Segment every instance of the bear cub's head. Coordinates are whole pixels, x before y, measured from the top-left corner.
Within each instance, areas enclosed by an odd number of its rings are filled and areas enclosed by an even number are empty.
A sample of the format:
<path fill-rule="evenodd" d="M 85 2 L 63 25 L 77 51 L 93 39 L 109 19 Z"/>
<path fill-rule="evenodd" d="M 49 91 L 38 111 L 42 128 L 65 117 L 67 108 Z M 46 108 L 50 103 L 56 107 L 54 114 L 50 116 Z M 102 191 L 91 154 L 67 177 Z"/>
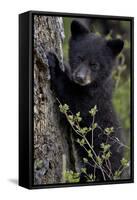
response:
<path fill-rule="evenodd" d="M 77 84 L 83 86 L 89 85 L 93 83 L 94 82 L 101 83 L 101 84 L 109 77 L 110 77 L 115 61 L 116 56 L 120 53 L 123 48 L 124 42 L 120 39 L 111 40 L 107 40 L 104 38 L 100 36 L 98 36 L 94 33 L 90 32 L 88 28 L 83 24 L 79 21 L 73 20 L 71 24 L 71 35 L 69 49 L 69 61 L 71 68 L 71 76 L 73 81 Z"/>

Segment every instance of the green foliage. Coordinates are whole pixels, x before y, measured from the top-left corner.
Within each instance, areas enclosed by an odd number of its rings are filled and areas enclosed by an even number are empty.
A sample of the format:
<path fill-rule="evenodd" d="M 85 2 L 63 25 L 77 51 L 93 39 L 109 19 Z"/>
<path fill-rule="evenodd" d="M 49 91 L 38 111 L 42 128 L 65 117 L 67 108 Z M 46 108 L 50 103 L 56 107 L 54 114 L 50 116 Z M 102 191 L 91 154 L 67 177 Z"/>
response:
<path fill-rule="evenodd" d="M 66 182 L 71 183 L 78 183 L 80 179 L 80 175 L 79 177 L 80 174 L 72 171 L 71 169 L 71 171 L 67 171 L 64 173 L 64 177 L 66 181 Z"/>
<path fill-rule="evenodd" d="M 90 113 L 92 117 L 96 115 L 96 113 L 98 110 L 97 111 L 97 106 L 95 104 L 94 108 L 93 108 L 88 112 Z"/>
<path fill-rule="evenodd" d="M 122 158 L 121 163 L 122 166 L 125 167 L 128 165 L 128 161 L 124 158 Z"/>
<path fill-rule="evenodd" d="M 114 179 L 115 180 L 120 179 L 121 171 L 117 170 L 116 170 L 114 174 L 113 180 Z"/>
<path fill-rule="evenodd" d="M 87 158 L 83 158 L 84 163 L 88 163 L 88 159 Z"/>
<path fill-rule="evenodd" d="M 95 175 L 91 174 L 88 174 L 86 168 L 81 168 L 81 173 L 85 174 L 86 179 L 87 177 L 87 182 L 91 182 L 95 181 Z M 85 158 L 83 159 L 85 163 L 88 163 L 88 160 Z"/>
<path fill-rule="evenodd" d="M 102 148 L 104 153 L 105 153 L 109 150 L 110 146 L 110 144 L 106 144 L 102 143 L 101 145 L 101 149 Z"/>
<path fill-rule="evenodd" d="M 129 166 L 129 162 L 124 158 L 122 158 L 121 163 L 121 165 L 118 170 L 115 171 L 113 179 L 115 180 L 120 179 L 120 175 L 122 174 L 123 169 L 124 169 Z"/>
<path fill-rule="evenodd" d="M 99 155 L 98 157 L 97 155 L 96 160 L 99 166 L 102 165 L 103 161 Z"/>
<path fill-rule="evenodd" d="M 80 146 L 83 146 L 85 144 L 85 140 L 83 139 L 80 140 L 79 138 L 75 141 L 77 141 L 77 144 L 78 142 Z"/>
<path fill-rule="evenodd" d="M 113 156 L 110 150 L 111 146 L 107 141 L 108 141 L 108 137 L 112 139 L 114 138 L 110 134 L 114 132 L 114 128 L 113 127 L 109 127 L 105 128 L 102 134 L 106 134 L 107 138 L 105 143 L 100 144 L 102 151 L 100 151 L 98 155 L 96 153 L 94 147 L 94 141 L 93 137 L 95 129 L 100 128 L 98 124 L 95 121 L 95 117 L 98 110 L 96 105 L 92 108 L 90 109 L 89 114 L 91 117 L 91 125 L 88 127 L 82 127 L 81 128 L 80 123 L 82 120 L 82 116 L 81 118 L 80 112 L 73 114 L 70 110 L 68 105 L 66 104 L 62 105 L 58 99 L 60 111 L 62 114 L 63 112 L 72 128 L 77 136 L 76 142 L 80 145 L 80 147 L 84 149 L 87 153 L 87 157 L 83 157 L 83 163 L 87 164 L 93 168 L 94 168 L 94 175 L 92 174 L 88 174 L 86 170 L 86 168 L 81 168 L 81 173 L 84 173 L 86 178 L 87 178 L 87 182 L 96 180 L 96 168 L 100 169 L 104 179 L 105 181 L 108 177 L 111 180 L 119 179 L 122 172 L 124 168 L 128 167 L 128 162 L 124 157 L 121 161 L 121 166 L 120 164 L 119 169 L 114 172 L 114 175 L 112 172 L 110 162 L 110 157 Z M 80 173 L 78 173 L 71 171 L 65 171 L 64 175 L 66 182 L 70 182 L 71 183 L 75 182 L 79 182 L 80 178 Z M 91 134 L 91 139 L 92 137 L 91 145 L 89 142 L 86 137 L 87 134 Z M 121 145 L 123 145 L 124 146 L 125 145 L 121 143 Z"/>
<path fill-rule="evenodd" d="M 66 104 L 62 105 L 60 105 L 59 108 L 60 108 L 60 112 L 65 113 L 69 110 L 69 106 Z"/>
<path fill-rule="evenodd" d="M 108 136 L 109 135 L 113 132 L 114 132 L 114 128 L 112 127 L 108 128 L 105 128 L 105 132 Z"/>
<path fill-rule="evenodd" d="M 93 158 L 93 153 L 92 155 L 91 150 L 89 150 L 87 151 L 88 155 L 89 158 Z"/>
<path fill-rule="evenodd" d="M 104 160 L 106 161 L 107 159 L 108 161 L 111 156 L 111 152 L 109 150 L 106 154 L 104 151 L 102 157 L 103 159 Z"/>
<path fill-rule="evenodd" d="M 113 97 L 113 102 L 117 112 L 119 115 L 121 119 L 123 126 L 124 127 L 126 132 L 128 132 L 130 128 L 130 79 L 128 79 L 128 80 L 121 84 L 120 85 L 115 91 Z"/>

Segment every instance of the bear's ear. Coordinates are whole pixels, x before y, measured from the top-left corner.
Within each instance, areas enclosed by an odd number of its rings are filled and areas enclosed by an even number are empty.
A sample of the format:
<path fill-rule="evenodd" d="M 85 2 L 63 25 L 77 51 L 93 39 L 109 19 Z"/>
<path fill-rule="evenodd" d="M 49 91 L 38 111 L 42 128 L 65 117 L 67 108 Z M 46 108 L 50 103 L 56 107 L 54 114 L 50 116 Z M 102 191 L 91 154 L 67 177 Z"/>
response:
<path fill-rule="evenodd" d="M 115 39 L 113 40 L 109 40 L 107 41 L 107 45 L 112 51 L 114 55 L 115 56 L 116 56 L 120 53 L 123 48 L 124 44 L 123 40 L 119 39 Z"/>
<path fill-rule="evenodd" d="M 83 25 L 81 22 L 74 20 L 73 20 L 71 24 L 71 33 L 72 37 L 76 37 L 82 35 L 88 34 L 90 32 L 89 29 L 85 26 L 87 25 Z"/>

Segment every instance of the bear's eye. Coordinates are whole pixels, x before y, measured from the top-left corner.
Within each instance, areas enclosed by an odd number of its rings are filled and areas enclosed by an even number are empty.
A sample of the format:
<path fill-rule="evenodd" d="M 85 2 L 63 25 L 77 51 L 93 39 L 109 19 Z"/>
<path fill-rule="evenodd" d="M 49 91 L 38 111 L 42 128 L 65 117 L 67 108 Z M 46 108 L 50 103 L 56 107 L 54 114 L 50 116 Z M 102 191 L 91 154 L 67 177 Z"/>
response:
<path fill-rule="evenodd" d="M 100 64 L 98 63 L 90 63 L 90 65 L 93 71 L 98 71 L 100 68 Z"/>
<path fill-rule="evenodd" d="M 78 56 L 78 60 L 82 62 L 84 61 L 84 58 L 82 56 Z"/>

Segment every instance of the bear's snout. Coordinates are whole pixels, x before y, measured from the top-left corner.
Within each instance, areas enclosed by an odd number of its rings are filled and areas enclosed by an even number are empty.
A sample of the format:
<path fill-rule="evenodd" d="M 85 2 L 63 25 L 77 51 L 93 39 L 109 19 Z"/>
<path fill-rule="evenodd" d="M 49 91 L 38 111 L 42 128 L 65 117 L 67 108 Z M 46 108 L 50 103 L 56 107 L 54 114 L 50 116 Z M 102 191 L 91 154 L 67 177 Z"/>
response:
<path fill-rule="evenodd" d="M 84 86 L 90 84 L 92 81 L 91 75 L 91 71 L 86 67 L 79 67 L 78 69 L 74 71 L 73 76 L 73 81 L 78 84 L 82 86 Z"/>

